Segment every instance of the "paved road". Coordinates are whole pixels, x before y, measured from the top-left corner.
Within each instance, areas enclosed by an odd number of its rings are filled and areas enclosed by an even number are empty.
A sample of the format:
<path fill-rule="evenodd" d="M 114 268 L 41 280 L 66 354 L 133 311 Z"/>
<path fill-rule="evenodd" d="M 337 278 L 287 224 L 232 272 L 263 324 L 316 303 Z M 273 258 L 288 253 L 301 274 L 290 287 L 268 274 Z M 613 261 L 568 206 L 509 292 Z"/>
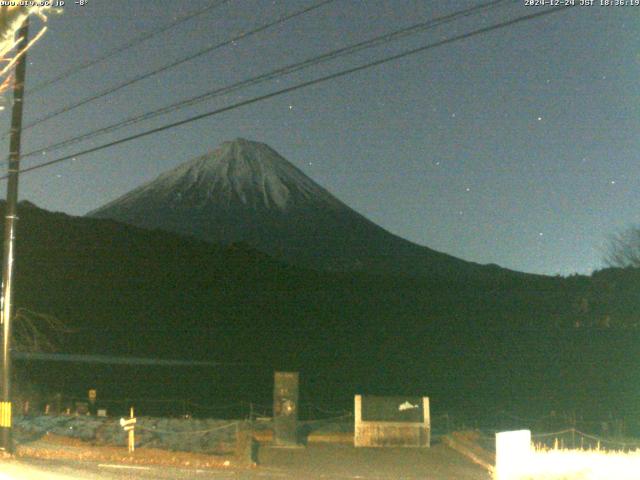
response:
<path fill-rule="evenodd" d="M 206 470 L 160 467 L 127 467 L 122 465 L 88 462 L 19 459 L 0 463 L 0 480 L 198 480 L 353 480 L 491 480 L 488 473 L 456 452 L 443 445 L 437 445 L 429 449 L 356 449 L 350 446 L 328 445 L 319 445 L 296 449 L 263 448 L 260 453 L 260 466 L 253 469 Z"/>
<path fill-rule="evenodd" d="M 20 459 L 22 460 L 0 463 L 0 480 L 250 480 L 257 479 L 268 480 L 272 478 L 291 478 L 286 473 L 260 469 L 252 471 L 232 470 L 204 470 L 180 468 L 127 466 L 111 464 L 103 464 L 92 462 L 53 461 L 35 461 Z"/>
<path fill-rule="evenodd" d="M 164 480 L 184 480 L 191 479 L 214 480 L 249 478 L 237 476 L 235 472 L 216 471 L 168 468 L 164 467 L 139 467 L 87 462 L 57 461 L 26 461 L 23 459 L 16 461 L 0 463 L 0 480 L 149 480 L 153 479 Z"/>

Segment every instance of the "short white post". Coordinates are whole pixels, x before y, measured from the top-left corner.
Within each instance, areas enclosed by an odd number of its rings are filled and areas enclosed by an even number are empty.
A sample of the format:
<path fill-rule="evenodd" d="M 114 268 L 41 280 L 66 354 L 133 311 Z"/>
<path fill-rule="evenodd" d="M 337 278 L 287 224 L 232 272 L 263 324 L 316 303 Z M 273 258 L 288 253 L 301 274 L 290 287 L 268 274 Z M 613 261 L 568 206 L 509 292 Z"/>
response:
<path fill-rule="evenodd" d="M 431 432 L 430 413 L 430 404 L 429 397 L 423 397 L 423 419 L 425 431 L 426 438 L 425 439 L 425 447 L 430 447 Z"/>
<path fill-rule="evenodd" d="M 135 428 L 132 426 L 128 433 L 128 451 L 129 453 L 133 453 L 135 449 Z M 130 419 L 134 419 L 134 409 L 133 407 L 134 406 L 130 407 Z"/>
<path fill-rule="evenodd" d="M 357 447 L 361 446 L 361 437 L 360 439 L 362 416 L 362 395 L 355 395 L 354 400 L 354 446 Z"/>

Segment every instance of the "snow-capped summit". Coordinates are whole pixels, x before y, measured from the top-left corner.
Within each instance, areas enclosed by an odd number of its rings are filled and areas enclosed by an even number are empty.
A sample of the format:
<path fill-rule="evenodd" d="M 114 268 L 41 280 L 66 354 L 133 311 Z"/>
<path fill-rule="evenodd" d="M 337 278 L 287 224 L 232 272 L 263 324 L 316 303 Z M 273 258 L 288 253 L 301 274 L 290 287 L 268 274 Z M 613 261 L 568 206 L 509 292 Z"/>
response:
<path fill-rule="evenodd" d="M 205 208 L 212 203 L 230 206 L 236 202 L 252 208 L 286 210 L 288 207 L 311 201 L 324 202 L 329 206 L 336 206 L 339 202 L 266 144 L 246 140 L 239 138 L 233 141 L 225 142 L 213 152 L 188 162 L 160 176 L 155 182 L 132 192 L 126 198 L 146 196 L 151 189 L 156 195 L 164 191 L 174 207 L 185 206 L 192 208 Z"/>
<path fill-rule="evenodd" d="M 193 236 L 210 242 L 227 244 L 243 241 L 259 250 L 292 263 L 330 270 L 363 270 L 402 273 L 461 274 L 481 267 L 412 243 L 388 232 L 348 207 L 316 183 L 267 145 L 239 138 L 222 144 L 214 151 L 183 164 L 161 175 L 155 180 L 139 187 L 87 215 L 98 218 L 109 218 L 145 228 L 155 228 Z"/>
<path fill-rule="evenodd" d="M 324 203 L 327 207 L 336 208 L 341 203 L 267 145 L 240 138 L 233 141 L 224 142 L 214 151 L 187 162 L 161 175 L 155 180 L 132 191 L 88 215 L 102 217 L 104 212 L 141 207 L 140 203 L 145 204 L 151 203 L 168 210 L 184 209 L 195 210 L 217 209 L 221 206 L 285 211 L 292 207 L 299 207 L 308 203 Z"/>

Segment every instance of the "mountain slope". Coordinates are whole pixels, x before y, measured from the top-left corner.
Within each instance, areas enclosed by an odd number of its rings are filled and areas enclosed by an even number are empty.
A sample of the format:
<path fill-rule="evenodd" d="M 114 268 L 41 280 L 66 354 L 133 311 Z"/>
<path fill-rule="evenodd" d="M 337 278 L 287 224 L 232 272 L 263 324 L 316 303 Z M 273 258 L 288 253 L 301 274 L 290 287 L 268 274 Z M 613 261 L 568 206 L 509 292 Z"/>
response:
<path fill-rule="evenodd" d="M 93 218 L 109 218 L 145 228 L 155 228 L 188 235 L 214 243 L 228 244 L 236 242 L 245 242 L 257 249 L 291 263 L 327 270 L 342 271 L 359 270 L 382 273 L 424 274 L 447 277 L 453 276 L 511 274 L 494 266 L 483 267 L 412 243 L 388 232 L 345 205 L 295 167 L 267 145 L 242 139 L 226 142 L 213 152 L 181 165 L 89 214 Z"/>

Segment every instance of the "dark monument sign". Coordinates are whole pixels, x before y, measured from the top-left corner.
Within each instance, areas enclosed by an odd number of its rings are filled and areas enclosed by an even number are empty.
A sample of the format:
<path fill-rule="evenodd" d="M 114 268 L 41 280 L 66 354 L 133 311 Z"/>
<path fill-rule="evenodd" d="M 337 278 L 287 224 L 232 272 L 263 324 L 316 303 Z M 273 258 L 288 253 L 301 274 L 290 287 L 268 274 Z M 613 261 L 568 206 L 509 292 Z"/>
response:
<path fill-rule="evenodd" d="M 274 440 L 276 445 L 283 446 L 294 446 L 298 445 L 297 425 L 298 416 L 299 376 L 298 372 L 275 372 L 274 379 L 274 401 L 273 408 L 274 430 Z"/>

